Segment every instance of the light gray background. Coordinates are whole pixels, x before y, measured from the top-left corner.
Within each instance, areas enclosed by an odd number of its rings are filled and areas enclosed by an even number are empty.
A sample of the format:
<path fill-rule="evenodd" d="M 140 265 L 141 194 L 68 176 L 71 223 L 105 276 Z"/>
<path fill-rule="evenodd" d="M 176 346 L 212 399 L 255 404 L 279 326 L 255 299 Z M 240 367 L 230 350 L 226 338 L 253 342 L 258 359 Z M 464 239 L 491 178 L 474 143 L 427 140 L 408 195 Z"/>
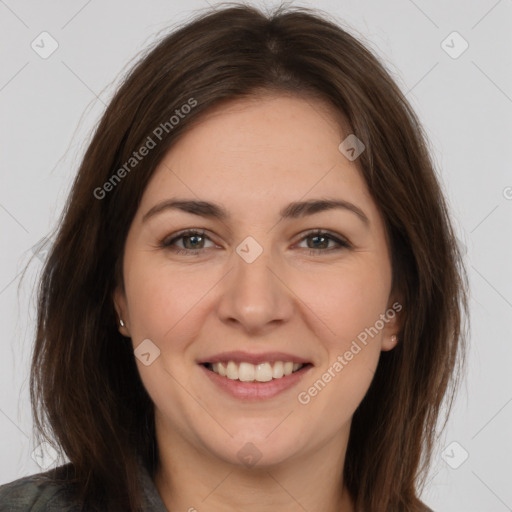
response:
<path fill-rule="evenodd" d="M 512 174 L 511 170 L 512 112 L 512 0 L 443 1 L 395 0 L 391 2 L 323 0 L 313 4 L 336 17 L 383 60 L 414 107 L 426 129 L 451 208 L 461 243 L 465 246 L 472 294 L 471 309 L 472 329 L 467 378 L 462 387 L 437 454 L 424 500 L 437 512 L 500 512 L 512 509 L 512 385 L 511 380 L 512 356 L 512 269 Z M 186 20 L 194 10 L 209 7 L 205 1 L 134 1 L 63 0 L 48 2 L 0 0 L 0 107 L 1 128 L 0 246 L 0 312 L 3 331 L 0 364 L 0 483 L 44 470 L 52 454 L 39 458 L 34 452 L 28 389 L 28 373 L 34 326 L 34 283 L 42 264 L 35 258 L 18 293 L 20 274 L 38 242 L 54 227 L 92 129 L 111 96 L 121 74 L 136 55 L 156 38 L 157 32 Z M 43 30 L 49 32 L 60 46 L 51 56 L 44 60 L 30 46 Z M 455 30 L 469 43 L 469 48 L 456 59 L 447 54 L 440 44 Z M 450 37 L 446 43 L 456 52 L 462 48 L 461 41 Z M 456 469 L 466 453 L 470 456 Z"/>

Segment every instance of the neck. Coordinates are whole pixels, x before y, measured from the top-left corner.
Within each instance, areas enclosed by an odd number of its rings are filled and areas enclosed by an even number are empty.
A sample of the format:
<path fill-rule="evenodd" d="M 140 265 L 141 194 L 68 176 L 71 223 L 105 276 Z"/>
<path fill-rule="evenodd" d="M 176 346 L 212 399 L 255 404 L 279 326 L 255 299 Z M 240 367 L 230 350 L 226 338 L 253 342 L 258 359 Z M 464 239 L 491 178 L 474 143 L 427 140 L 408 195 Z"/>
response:
<path fill-rule="evenodd" d="M 157 420 L 157 437 L 159 449 L 160 463 L 156 470 L 154 480 L 163 502 L 169 511 L 182 510 L 190 511 L 231 512 L 242 510 L 246 512 L 261 512 L 276 508 L 284 512 L 354 512 L 353 501 L 343 482 L 343 468 L 349 429 L 349 425 L 322 446 L 316 446 L 308 452 L 290 458 L 278 464 L 263 466 L 258 465 L 250 467 L 231 463 L 206 450 L 200 451 L 185 439 L 168 430 Z"/>

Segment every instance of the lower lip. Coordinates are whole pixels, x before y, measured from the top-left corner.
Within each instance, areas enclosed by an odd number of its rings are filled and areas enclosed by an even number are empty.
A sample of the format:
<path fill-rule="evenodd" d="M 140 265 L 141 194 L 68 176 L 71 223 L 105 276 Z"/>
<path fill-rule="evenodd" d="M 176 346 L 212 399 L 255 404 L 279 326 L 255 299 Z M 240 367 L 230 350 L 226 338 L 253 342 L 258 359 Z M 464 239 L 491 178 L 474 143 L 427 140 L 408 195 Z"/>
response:
<path fill-rule="evenodd" d="M 201 365 L 200 366 L 213 383 L 232 396 L 238 399 L 247 400 L 260 400 L 272 398 L 296 385 L 313 366 L 309 364 L 301 369 L 287 376 L 266 382 L 244 382 L 223 377 Z"/>

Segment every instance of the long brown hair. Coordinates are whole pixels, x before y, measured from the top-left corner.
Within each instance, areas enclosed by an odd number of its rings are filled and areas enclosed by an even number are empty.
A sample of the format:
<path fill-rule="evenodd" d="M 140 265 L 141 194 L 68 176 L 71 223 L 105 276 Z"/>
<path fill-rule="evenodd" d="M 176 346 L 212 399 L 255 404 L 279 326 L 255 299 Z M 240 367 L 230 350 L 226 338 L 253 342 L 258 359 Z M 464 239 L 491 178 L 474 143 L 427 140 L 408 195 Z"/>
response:
<path fill-rule="evenodd" d="M 69 458 L 65 478 L 76 483 L 78 494 L 89 510 L 120 510 L 136 512 L 142 504 L 136 478 L 137 461 L 141 459 L 152 475 L 158 463 L 152 403 L 139 377 L 131 344 L 119 332 L 111 293 L 122 280 L 121 264 L 125 239 L 142 194 L 157 164 L 183 133 L 201 121 L 201 116 L 222 102 L 267 92 L 293 94 L 325 100 L 367 147 L 356 162 L 385 223 L 391 245 L 393 285 L 403 304 L 403 321 L 396 348 L 382 354 L 372 384 L 353 417 L 343 476 L 359 511 L 419 511 L 425 509 L 418 496 L 431 459 L 441 405 L 445 399 L 449 412 L 465 360 L 465 314 L 467 310 L 467 279 L 443 194 L 429 152 L 427 139 L 410 105 L 382 64 L 361 42 L 322 13 L 303 8 L 281 7 L 269 14 L 244 5 L 230 5 L 201 13 L 184 26 L 157 42 L 132 69 L 105 110 L 81 163 L 42 274 L 38 298 L 37 331 L 30 378 L 31 400 L 37 435 Z M 150 138 L 156 143 L 144 157 L 131 162 L 133 156 Z M 190 105 L 178 119 L 175 111 Z"/>

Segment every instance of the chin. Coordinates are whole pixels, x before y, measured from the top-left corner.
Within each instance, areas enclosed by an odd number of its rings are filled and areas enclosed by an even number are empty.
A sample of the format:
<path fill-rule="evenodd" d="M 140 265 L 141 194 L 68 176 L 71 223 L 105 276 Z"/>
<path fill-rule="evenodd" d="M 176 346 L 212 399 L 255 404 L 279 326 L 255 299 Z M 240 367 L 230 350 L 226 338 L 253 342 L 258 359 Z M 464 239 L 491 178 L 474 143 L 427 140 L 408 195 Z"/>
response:
<path fill-rule="evenodd" d="M 272 467 L 283 463 L 297 455 L 299 448 L 297 444 L 298 440 L 282 434 L 280 436 L 271 434 L 269 437 L 270 429 L 264 433 L 252 435 L 243 434 L 239 433 L 228 440 L 225 438 L 220 442 L 205 442 L 206 447 L 210 449 L 213 455 L 225 461 L 226 463 L 239 466 L 244 466 L 250 469 L 263 469 Z"/>

